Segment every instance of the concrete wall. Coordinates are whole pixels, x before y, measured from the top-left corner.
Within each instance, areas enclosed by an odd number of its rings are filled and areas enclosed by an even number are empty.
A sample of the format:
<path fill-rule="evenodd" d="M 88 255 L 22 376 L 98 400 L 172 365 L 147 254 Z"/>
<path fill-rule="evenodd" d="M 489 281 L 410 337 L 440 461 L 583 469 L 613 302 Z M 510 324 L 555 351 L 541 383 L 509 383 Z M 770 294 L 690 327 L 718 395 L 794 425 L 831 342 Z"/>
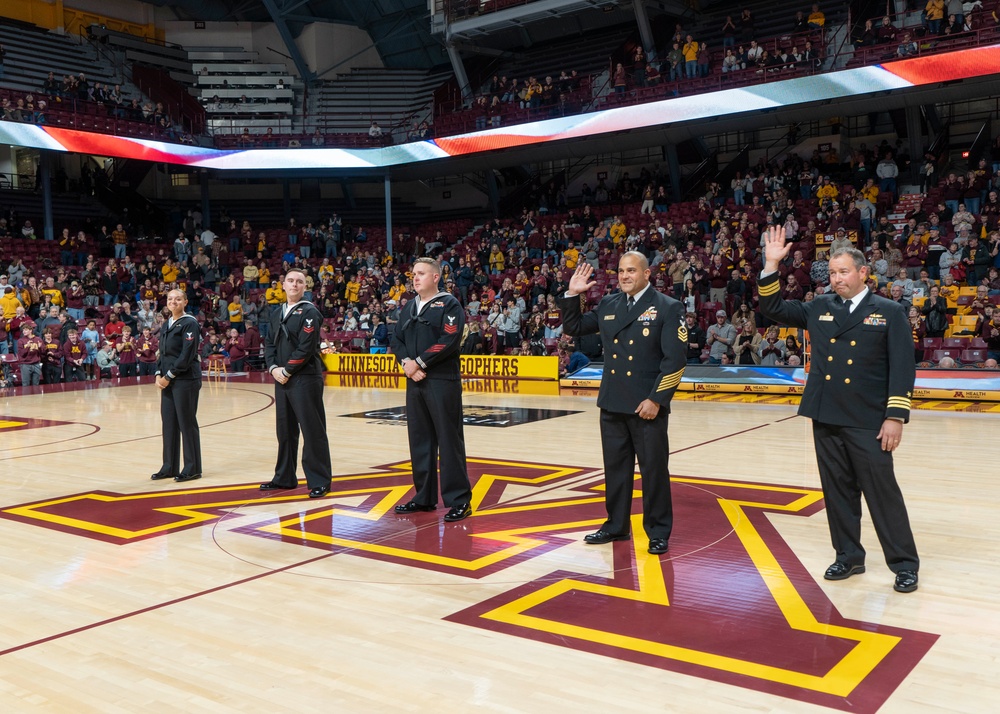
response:
<path fill-rule="evenodd" d="M 331 79 L 334 74 L 345 73 L 352 68 L 380 68 L 384 65 L 367 32 L 355 27 L 325 23 L 313 23 L 305 28 L 297 40 L 297 45 L 313 71 L 325 73 L 322 78 Z"/>
<path fill-rule="evenodd" d="M 139 25 L 146 25 L 154 22 L 155 8 L 151 5 L 133 0 L 64 0 L 63 5 L 65 9 L 74 9 L 121 20 Z"/>
<path fill-rule="evenodd" d="M 288 51 L 275 25 L 268 23 L 206 22 L 204 29 L 195 29 L 195 22 L 159 19 L 156 26 L 162 30 L 165 40 L 188 48 L 203 47 L 237 47 L 257 52 L 261 63 L 284 63 L 292 74 L 297 74 L 294 64 L 287 56 Z M 367 33 L 355 27 L 325 23 L 314 23 L 305 28 L 295 42 L 311 71 L 323 72 L 338 64 L 334 71 L 344 73 L 353 67 L 383 67 L 382 62 Z"/>

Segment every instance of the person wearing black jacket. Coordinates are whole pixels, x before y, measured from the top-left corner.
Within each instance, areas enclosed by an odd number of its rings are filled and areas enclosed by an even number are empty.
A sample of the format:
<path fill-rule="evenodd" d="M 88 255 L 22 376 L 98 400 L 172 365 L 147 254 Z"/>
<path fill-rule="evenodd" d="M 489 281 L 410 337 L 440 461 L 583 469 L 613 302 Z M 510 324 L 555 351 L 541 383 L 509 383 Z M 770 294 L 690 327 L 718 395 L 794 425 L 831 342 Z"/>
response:
<path fill-rule="evenodd" d="M 459 266 L 456 272 L 456 283 L 461 297 L 462 305 L 468 304 L 468 298 L 469 290 L 473 283 L 474 275 L 473 271 L 470 265 L 466 263 L 464 257 L 459 257 Z"/>
<path fill-rule="evenodd" d="M 649 282 L 650 271 L 646 257 L 632 250 L 621 257 L 618 266 L 620 292 L 603 297 L 594 310 L 583 313 L 580 298 L 596 285 L 593 267 L 586 263 L 578 266 L 563 297 L 557 301 L 563 315 L 564 334 L 574 337 L 599 333 L 603 348 L 605 364 L 597 401 L 600 412 L 600 426 L 606 486 L 605 500 L 607 519 L 599 530 L 584 537 L 585 543 L 598 545 L 630 538 L 636 460 L 642 477 L 643 528 L 649 540 L 648 552 L 655 555 L 666 554 L 673 524 L 673 513 L 669 470 L 668 417 L 672 398 L 681 380 L 687 359 L 689 337 L 682 303 L 657 291 Z"/>
<path fill-rule="evenodd" d="M 947 312 L 947 300 L 939 295 L 939 286 L 933 285 L 929 289 L 930 294 L 921 308 L 921 313 L 926 319 L 926 336 L 933 338 L 943 338 L 948 325 Z"/>
<path fill-rule="evenodd" d="M 105 272 L 101 274 L 100 286 L 104 294 L 104 304 L 109 305 L 118 300 L 120 285 L 117 275 L 113 267 L 110 264 L 106 266 Z"/>
<path fill-rule="evenodd" d="M 370 347 L 371 353 L 385 353 L 389 344 L 389 334 L 387 325 L 383 323 L 381 317 L 376 313 L 372 318 L 370 341 Z"/>
<path fill-rule="evenodd" d="M 286 273 L 283 285 L 286 295 L 286 305 L 274 310 L 270 317 L 270 326 L 264 348 L 266 368 L 275 381 L 276 428 L 278 451 L 275 473 L 271 481 L 259 485 L 262 491 L 297 488 L 296 463 L 300 432 L 303 440 L 302 468 L 306 476 L 310 498 L 321 498 L 329 492 L 332 478 L 332 469 L 323 398 L 323 364 L 320 352 L 320 331 L 322 316 L 316 306 L 303 299 L 306 287 L 305 274 L 298 270 L 291 270 Z"/>
<path fill-rule="evenodd" d="M 701 355 L 706 343 L 706 332 L 700 327 L 696 314 L 692 312 L 687 312 L 685 318 L 687 329 L 687 364 L 701 364 Z"/>
<path fill-rule="evenodd" d="M 199 426 L 197 420 L 197 412 L 201 382 L 201 370 L 199 354 L 200 326 L 197 319 L 185 312 L 187 301 L 185 294 L 179 290 L 171 290 L 167 297 L 167 307 L 171 315 L 161 328 L 159 339 L 159 358 L 157 364 L 155 382 L 161 393 L 161 417 L 163 425 L 163 463 L 159 471 L 151 475 L 152 481 L 171 478 L 179 482 L 202 478 L 202 467 Z M 180 469 L 180 442 L 183 441 L 184 467 Z"/>
<path fill-rule="evenodd" d="M 454 296 L 438 290 L 441 269 L 437 262 L 429 258 L 417 258 L 413 266 L 413 286 L 418 295 L 403 308 L 392 338 L 391 349 L 406 375 L 406 411 L 408 436 L 415 490 L 413 500 L 395 507 L 396 513 L 404 514 L 436 510 L 439 456 L 441 494 L 444 505 L 450 509 L 444 517 L 445 522 L 459 521 L 471 515 L 471 486 L 468 478 L 463 426 L 462 390 L 459 352 L 465 321 L 463 308 Z"/>
<path fill-rule="evenodd" d="M 484 350 L 482 336 L 480 331 L 478 322 L 470 322 L 468 326 L 468 332 L 463 341 L 461 347 L 461 354 L 466 355 L 482 354 Z"/>
<path fill-rule="evenodd" d="M 869 269 L 864 254 L 854 249 L 835 250 L 830 259 L 830 286 L 835 295 L 822 295 L 809 302 L 781 299 L 779 266 L 794 244 L 786 242 L 785 229 L 771 226 L 764 237 L 764 267 L 757 285 L 761 313 L 776 323 L 808 330 L 811 336 L 812 361 L 798 413 L 813 420 L 814 442 L 835 559 L 823 575 L 826 580 L 843 580 L 865 571 L 866 552 L 861 542 L 862 495 L 867 505 L 888 567 L 895 574 L 894 591 L 908 593 L 918 588 L 919 559 L 903 497 L 894 473 L 893 453 L 901 442 L 904 424 L 909 421 L 915 377 L 912 331 L 905 311 L 897 303 L 872 293 L 867 286 Z"/>

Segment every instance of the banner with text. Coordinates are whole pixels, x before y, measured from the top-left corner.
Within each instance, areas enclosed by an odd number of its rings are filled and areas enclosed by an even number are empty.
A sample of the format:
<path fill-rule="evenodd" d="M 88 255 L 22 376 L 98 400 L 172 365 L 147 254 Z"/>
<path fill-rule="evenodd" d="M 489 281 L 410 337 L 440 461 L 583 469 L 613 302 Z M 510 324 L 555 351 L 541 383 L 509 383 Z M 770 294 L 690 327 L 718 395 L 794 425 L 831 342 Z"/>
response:
<path fill-rule="evenodd" d="M 505 356 L 483 355 L 462 355 L 461 360 L 461 374 L 464 379 L 477 378 L 557 381 L 559 377 L 558 372 L 558 358 L 554 356 Z M 327 372 L 372 375 L 402 375 L 402 370 L 394 356 L 389 354 L 355 354 L 338 353 L 322 355 Z"/>

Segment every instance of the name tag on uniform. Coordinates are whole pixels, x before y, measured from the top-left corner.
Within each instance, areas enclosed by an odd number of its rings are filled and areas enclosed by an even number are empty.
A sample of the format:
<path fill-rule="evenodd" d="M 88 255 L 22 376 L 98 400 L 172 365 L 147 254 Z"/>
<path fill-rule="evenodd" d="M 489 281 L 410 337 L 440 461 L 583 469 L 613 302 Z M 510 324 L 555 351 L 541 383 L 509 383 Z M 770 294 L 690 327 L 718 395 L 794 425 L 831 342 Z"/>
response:
<path fill-rule="evenodd" d="M 833 315 L 828 313 L 829 314 L 820 315 L 818 318 L 819 321 L 833 321 L 834 319 Z"/>
<path fill-rule="evenodd" d="M 604 316 L 604 320 L 613 320 L 615 319 L 615 315 L 611 314 L 610 315 L 606 315 Z"/>

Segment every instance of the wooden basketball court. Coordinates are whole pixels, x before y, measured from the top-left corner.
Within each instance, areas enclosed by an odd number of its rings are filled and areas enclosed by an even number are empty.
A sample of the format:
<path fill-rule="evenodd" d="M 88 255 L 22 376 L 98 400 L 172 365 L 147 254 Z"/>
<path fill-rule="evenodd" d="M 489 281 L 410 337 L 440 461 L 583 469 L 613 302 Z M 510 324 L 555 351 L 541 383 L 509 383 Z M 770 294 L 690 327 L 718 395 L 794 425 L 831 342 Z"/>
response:
<path fill-rule="evenodd" d="M 468 451 L 475 489 L 474 517 L 451 525 L 440 521 L 445 510 L 398 517 L 391 508 L 408 499 L 407 445 L 400 390 L 330 388 L 325 394 L 335 478 L 330 496 L 310 501 L 305 488 L 273 496 L 255 488 L 271 476 L 276 451 L 272 389 L 266 382 L 234 378 L 205 382 L 199 411 L 206 477 L 184 485 L 148 479 L 160 464 L 158 392 L 150 383 L 4 395 L 0 418 L 2 598 L 7 613 L 0 643 L 0 710 L 7 712 L 430 712 L 608 712 L 992 711 L 999 697 L 1000 605 L 999 435 L 995 415 L 915 411 L 896 463 L 922 559 L 920 590 L 898 595 L 867 520 L 868 572 L 844 582 L 828 583 L 821 576 L 832 558 L 808 423 L 791 406 L 675 401 L 670 421 L 675 527 L 668 556 L 649 556 L 638 521 L 634 541 L 588 547 L 580 538 L 603 521 L 601 460 L 595 397 L 512 394 L 501 389 L 465 395 Z"/>

